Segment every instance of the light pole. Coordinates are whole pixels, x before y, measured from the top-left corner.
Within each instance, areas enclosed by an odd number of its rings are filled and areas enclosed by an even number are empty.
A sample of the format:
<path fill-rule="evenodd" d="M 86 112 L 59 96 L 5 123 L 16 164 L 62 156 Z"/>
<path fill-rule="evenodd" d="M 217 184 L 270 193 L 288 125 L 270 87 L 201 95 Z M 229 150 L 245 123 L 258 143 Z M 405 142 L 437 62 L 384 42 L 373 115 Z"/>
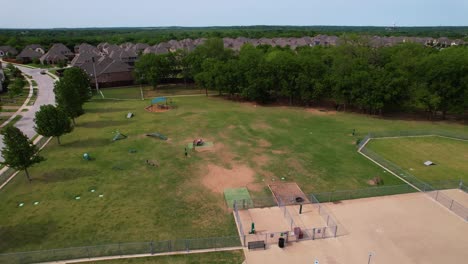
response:
<path fill-rule="evenodd" d="M 95 58 L 93 55 L 92 59 L 93 65 L 93 69 L 95 80 L 96 91 L 99 93 L 99 89 L 97 77 L 96 72 L 95 62 Z"/>
<path fill-rule="evenodd" d="M 368 264 L 372 263 L 371 262 L 371 259 L 373 255 L 373 253 L 371 252 L 369 252 L 368 260 Z"/>

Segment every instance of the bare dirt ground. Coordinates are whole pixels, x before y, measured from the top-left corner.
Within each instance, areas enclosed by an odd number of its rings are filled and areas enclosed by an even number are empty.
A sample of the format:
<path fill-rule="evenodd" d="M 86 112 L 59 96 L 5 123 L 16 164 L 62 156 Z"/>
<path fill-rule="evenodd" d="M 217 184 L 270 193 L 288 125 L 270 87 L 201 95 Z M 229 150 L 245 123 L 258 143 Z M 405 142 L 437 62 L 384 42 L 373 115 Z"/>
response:
<path fill-rule="evenodd" d="M 368 263 L 369 253 L 373 254 L 370 263 L 389 264 L 397 263 L 402 264 L 453 263 L 464 263 L 468 257 L 468 224 L 459 217 L 453 214 L 423 193 L 408 194 L 344 201 L 337 204 L 325 204 L 327 208 L 338 220 L 347 231 L 345 235 L 334 238 L 289 243 L 286 248 L 281 249 L 275 244 L 270 245 L 266 250 L 244 250 L 247 264 L 264 263 L 312 263 L 317 260 L 322 264 L 353 264 Z M 261 222 L 263 210 L 272 210 L 270 209 L 258 209 L 257 216 L 250 211 L 250 216 L 259 223 L 258 228 L 263 229 L 260 225 L 270 228 L 267 223 Z M 281 217 L 268 211 L 263 218 L 268 219 Z"/>
<path fill-rule="evenodd" d="M 449 189 L 451 190 L 446 190 L 440 191 L 452 199 L 456 200 L 455 201 L 468 208 L 468 194 L 463 191 L 459 189 Z"/>
<path fill-rule="evenodd" d="M 307 196 L 304 193 L 296 183 L 292 182 L 288 183 L 284 183 L 270 184 L 269 187 L 275 198 L 278 204 L 279 200 L 280 201 L 284 204 L 290 205 L 291 204 L 296 204 L 295 198 L 299 197 L 303 199 L 303 201 L 308 202 Z"/>
<path fill-rule="evenodd" d="M 245 187 L 250 183 L 254 181 L 255 172 L 247 166 L 243 165 L 233 165 L 232 169 L 228 169 L 212 164 L 208 164 L 207 167 L 208 173 L 206 173 L 202 180 L 203 185 L 207 188 L 214 192 L 223 193 L 225 188 L 230 188 Z"/>
<path fill-rule="evenodd" d="M 158 108 L 157 105 L 150 105 L 152 106 L 145 107 L 145 110 L 149 112 L 165 112 L 170 110 L 171 109 Z"/>

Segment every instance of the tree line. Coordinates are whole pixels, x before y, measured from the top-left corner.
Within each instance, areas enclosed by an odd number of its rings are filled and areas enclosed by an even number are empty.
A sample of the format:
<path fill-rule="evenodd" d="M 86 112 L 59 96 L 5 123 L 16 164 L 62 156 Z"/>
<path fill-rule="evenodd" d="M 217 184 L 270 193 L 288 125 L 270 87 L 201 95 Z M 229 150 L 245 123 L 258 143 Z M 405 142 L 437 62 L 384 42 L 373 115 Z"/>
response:
<path fill-rule="evenodd" d="M 365 39 L 358 37 L 345 38 L 342 45 L 334 47 L 302 47 L 295 50 L 277 47 L 244 45 L 238 53 L 225 49 L 221 39 L 210 39 L 190 53 L 179 52 L 174 54 L 158 55 L 153 54 L 143 55 L 136 64 L 135 72 L 139 80 L 156 86 L 162 79 L 177 76 L 194 80 L 198 85 L 207 89 L 216 89 L 220 94 L 237 95 L 249 100 L 265 103 L 285 101 L 292 105 L 308 105 L 326 102 L 332 102 L 338 110 L 354 109 L 369 114 L 382 114 L 386 112 L 405 112 L 422 109 L 428 112 L 429 119 L 439 115 L 443 118 L 448 114 L 465 114 L 468 109 L 468 47 L 452 47 L 439 50 L 412 43 L 405 43 L 391 47 L 373 48 Z"/>

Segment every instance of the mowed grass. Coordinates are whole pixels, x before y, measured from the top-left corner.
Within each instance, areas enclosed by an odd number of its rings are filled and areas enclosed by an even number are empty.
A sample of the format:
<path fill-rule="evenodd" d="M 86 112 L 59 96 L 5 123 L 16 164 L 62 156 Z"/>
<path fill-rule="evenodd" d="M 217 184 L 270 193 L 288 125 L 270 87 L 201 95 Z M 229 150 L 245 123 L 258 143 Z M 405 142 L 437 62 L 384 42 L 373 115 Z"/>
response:
<path fill-rule="evenodd" d="M 223 194 L 211 191 L 203 185 L 203 178 L 207 173 L 207 163 L 229 168 L 242 163 L 256 172 L 254 181 L 261 185 L 284 177 L 286 181 L 296 181 L 305 192 L 318 192 L 369 187 L 367 181 L 376 176 L 381 176 L 387 185 L 402 184 L 398 179 L 388 174 L 356 152 L 355 141 L 370 131 L 441 129 L 463 131 L 465 126 L 440 123 L 385 120 L 356 114 L 309 112 L 302 108 L 276 107 L 263 107 L 245 103 L 237 103 L 218 98 L 198 96 L 173 98 L 178 108 L 164 113 L 149 113 L 143 109 L 150 101 L 120 101 L 98 100 L 86 104 L 86 114 L 77 119 L 77 125 L 73 132 L 62 137 L 62 145 L 58 146 L 55 139 L 40 153 L 48 160 L 31 168 L 32 183 L 28 183 L 22 172 L 0 192 L 0 252 L 23 251 L 111 243 L 238 235 L 231 212 L 226 209 Z M 191 154 L 190 158 L 184 157 L 184 146 L 198 136 L 214 143 L 216 151 Z M 145 133 L 159 132 L 169 137 L 168 141 L 147 137 Z M 129 138 L 112 143 L 116 129 Z M 268 194 L 267 187 L 250 193 L 254 196 Z M 160 163 L 159 167 L 147 166 L 146 159 Z M 83 161 L 82 156 L 86 151 L 94 161 Z M 127 112 L 136 113 L 133 119 L 125 119 Z M 350 134 L 354 128 L 358 134 L 355 138 Z"/>
<path fill-rule="evenodd" d="M 415 137 L 399 138 L 377 139 L 371 140 L 367 147 L 393 163 L 399 166 L 419 179 L 426 182 L 433 182 L 447 180 L 462 180 L 468 183 L 468 141 L 463 141 L 433 136 L 429 137 Z M 428 160 L 433 162 L 437 165 L 431 166 L 425 166 L 423 163 Z"/>
<path fill-rule="evenodd" d="M 113 260 L 94 262 L 86 262 L 84 263 L 105 264 L 211 264 L 209 263 L 241 264 L 244 260 L 244 255 L 242 250 L 237 250 L 235 251 L 214 252 L 208 253 L 201 253 L 180 255 L 151 257 L 139 258 L 125 259 Z"/>

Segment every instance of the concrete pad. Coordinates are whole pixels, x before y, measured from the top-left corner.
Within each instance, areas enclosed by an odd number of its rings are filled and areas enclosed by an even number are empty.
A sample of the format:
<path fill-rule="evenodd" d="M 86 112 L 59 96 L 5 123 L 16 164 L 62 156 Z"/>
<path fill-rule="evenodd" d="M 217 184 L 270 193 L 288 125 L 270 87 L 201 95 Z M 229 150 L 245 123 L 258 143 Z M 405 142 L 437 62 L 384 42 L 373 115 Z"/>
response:
<path fill-rule="evenodd" d="M 458 189 L 449 189 L 451 190 L 446 190 L 440 191 L 443 193 L 460 204 L 468 208 L 468 194 L 463 191 L 464 190 Z"/>
<path fill-rule="evenodd" d="M 343 201 L 337 204 L 326 204 L 327 208 L 340 222 L 347 231 L 346 235 L 325 239 L 304 241 L 288 243 L 287 247 L 281 249 L 272 243 L 267 250 L 245 250 L 246 262 L 250 264 L 259 263 L 314 263 L 315 259 L 322 263 L 346 264 L 361 263 L 367 263 L 371 251 L 373 255 L 371 263 L 388 264 L 405 264 L 448 263 L 463 263 L 468 257 L 468 224 L 462 219 L 455 215 L 423 193 L 408 194 Z"/>

